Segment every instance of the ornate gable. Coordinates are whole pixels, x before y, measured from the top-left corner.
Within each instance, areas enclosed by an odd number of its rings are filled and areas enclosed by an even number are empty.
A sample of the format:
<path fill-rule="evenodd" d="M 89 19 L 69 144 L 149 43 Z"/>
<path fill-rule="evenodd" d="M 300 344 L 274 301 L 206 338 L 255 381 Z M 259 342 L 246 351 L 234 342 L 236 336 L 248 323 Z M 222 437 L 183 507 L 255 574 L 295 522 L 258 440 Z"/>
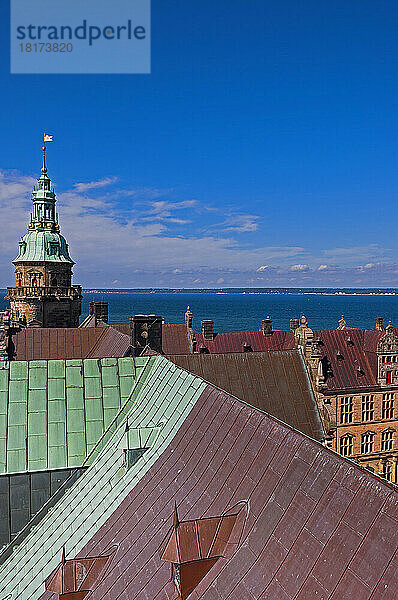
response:
<path fill-rule="evenodd" d="M 382 385 L 398 385 L 398 338 L 393 327 L 389 321 L 389 324 L 386 328 L 384 335 L 381 337 L 377 347 L 378 363 L 378 383 Z"/>

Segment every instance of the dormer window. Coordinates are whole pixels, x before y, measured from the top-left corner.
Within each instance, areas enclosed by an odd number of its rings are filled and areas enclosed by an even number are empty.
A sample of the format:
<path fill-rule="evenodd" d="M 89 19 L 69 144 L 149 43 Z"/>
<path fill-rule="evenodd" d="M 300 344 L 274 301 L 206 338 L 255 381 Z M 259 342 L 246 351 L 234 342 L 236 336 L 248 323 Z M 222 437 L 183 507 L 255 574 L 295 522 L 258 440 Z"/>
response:
<path fill-rule="evenodd" d="M 48 254 L 51 255 L 56 255 L 58 254 L 59 246 L 57 242 L 55 242 L 51 241 L 50 243 L 49 241 Z"/>

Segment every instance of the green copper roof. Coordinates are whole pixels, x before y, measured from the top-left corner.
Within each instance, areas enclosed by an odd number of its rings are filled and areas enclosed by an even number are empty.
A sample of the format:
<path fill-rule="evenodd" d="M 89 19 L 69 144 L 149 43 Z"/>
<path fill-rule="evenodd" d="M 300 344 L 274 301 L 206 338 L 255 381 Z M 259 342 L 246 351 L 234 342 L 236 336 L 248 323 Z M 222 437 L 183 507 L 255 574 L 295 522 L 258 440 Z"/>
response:
<path fill-rule="evenodd" d="M 10 594 L 10 600 L 37 600 L 44 591 L 44 581 L 59 563 L 62 547 L 65 546 L 67 555 L 75 556 L 95 534 L 129 493 L 139 482 L 170 444 L 206 387 L 206 383 L 200 378 L 180 369 L 163 357 L 149 357 L 149 366 L 144 371 L 134 391 L 134 401 L 126 412 L 120 410 L 116 424 L 108 429 L 105 444 L 99 443 L 89 462 L 90 466 L 56 504 L 19 544 L 0 567 L 0 598 L 7 598 Z M 127 417 L 130 435 L 141 438 L 136 442 L 129 440 L 133 447 L 144 444 L 149 445 L 148 451 L 130 468 L 126 470 L 124 452 L 125 424 Z M 144 438 L 150 431 L 154 433 L 153 440 L 147 443 Z"/>
<path fill-rule="evenodd" d="M 47 169 L 45 159 L 45 147 L 43 147 L 43 164 L 38 182 L 32 193 L 33 209 L 28 227 L 28 233 L 24 235 L 19 243 L 19 253 L 13 263 L 26 262 L 44 262 L 67 263 L 74 264 L 69 254 L 67 242 L 63 236 L 59 233 L 58 216 L 55 208 L 56 200 L 56 196 L 53 188 L 51 188 L 51 181 L 47 174 Z"/>
<path fill-rule="evenodd" d="M 74 264 L 69 254 L 68 245 L 65 239 L 60 233 L 49 231 L 36 230 L 38 231 L 30 231 L 24 235 L 19 244 L 19 255 L 14 259 L 13 263 L 24 262 L 41 262 L 43 261 L 60 263 L 58 262 Z"/>
<path fill-rule="evenodd" d="M 149 358 L 117 358 L 75 360 L 53 360 L 0 362 L 0 473 L 11 473 L 80 466 L 126 401 L 132 394 L 149 360 Z"/>

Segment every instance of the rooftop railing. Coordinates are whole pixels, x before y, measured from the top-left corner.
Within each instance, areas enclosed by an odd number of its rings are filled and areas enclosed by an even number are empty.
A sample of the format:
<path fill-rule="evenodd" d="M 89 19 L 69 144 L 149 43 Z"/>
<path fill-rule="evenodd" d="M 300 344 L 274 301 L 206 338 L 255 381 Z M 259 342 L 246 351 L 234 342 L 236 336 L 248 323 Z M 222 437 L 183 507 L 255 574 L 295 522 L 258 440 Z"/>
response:
<path fill-rule="evenodd" d="M 9 287 L 7 289 L 7 298 L 24 297 L 41 297 L 52 296 L 73 298 L 80 295 L 81 295 L 82 286 L 74 285 L 69 287 L 49 287 L 31 286 Z"/>

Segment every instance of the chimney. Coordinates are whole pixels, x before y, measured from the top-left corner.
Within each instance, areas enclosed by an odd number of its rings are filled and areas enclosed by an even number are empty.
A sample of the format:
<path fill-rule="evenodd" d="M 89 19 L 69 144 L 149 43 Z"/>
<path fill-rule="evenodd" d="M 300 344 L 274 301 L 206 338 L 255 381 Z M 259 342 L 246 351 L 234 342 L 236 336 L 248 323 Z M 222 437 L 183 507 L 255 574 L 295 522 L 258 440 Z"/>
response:
<path fill-rule="evenodd" d="M 10 315 L 8 311 L 3 311 L 5 312 L 0 312 L 0 360 L 5 360 L 3 361 L 11 360 L 10 352 L 11 350 L 10 346 L 11 330 L 12 325 Z"/>
<path fill-rule="evenodd" d="M 376 317 L 376 330 L 382 331 L 384 330 L 383 323 L 383 317 Z"/>
<path fill-rule="evenodd" d="M 89 306 L 89 315 L 93 315 L 95 318 L 95 325 L 100 320 L 105 323 L 108 323 L 108 302 L 104 302 L 90 301 Z"/>
<path fill-rule="evenodd" d="M 191 311 L 189 305 L 185 314 L 185 322 L 188 328 L 191 329 L 192 329 L 193 318 L 193 314 Z"/>
<path fill-rule="evenodd" d="M 268 316 L 267 318 L 262 320 L 262 331 L 263 335 L 271 335 L 272 333 L 272 319 Z"/>
<path fill-rule="evenodd" d="M 291 331 L 295 331 L 299 326 L 299 319 L 297 318 L 292 318 L 294 319 L 290 319 L 290 329 Z"/>
<path fill-rule="evenodd" d="M 131 337 L 134 356 L 140 356 L 144 349 L 149 346 L 153 352 L 162 353 L 162 335 L 163 317 L 156 315 L 135 315 L 130 318 Z"/>
<path fill-rule="evenodd" d="M 202 320 L 201 323 L 201 332 L 204 337 L 204 340 L 213 340 L 214 338 L 214 324 L 213 320 Z"/>

